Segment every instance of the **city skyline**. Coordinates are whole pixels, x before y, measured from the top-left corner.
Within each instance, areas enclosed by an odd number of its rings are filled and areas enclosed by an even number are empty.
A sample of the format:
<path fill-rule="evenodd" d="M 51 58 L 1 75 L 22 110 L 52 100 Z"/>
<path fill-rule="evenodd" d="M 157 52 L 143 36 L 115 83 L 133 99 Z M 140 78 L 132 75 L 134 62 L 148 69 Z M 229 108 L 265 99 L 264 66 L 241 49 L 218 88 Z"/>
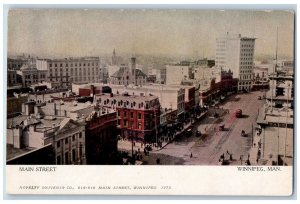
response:
<path fill-rule="evenodd" d="M 234 11 L 214 10 L 160 10 L 156 9 L 142 10 L 123 10 L 119 9 L 111 10 L 90 9 L 72 10 L 46 9 L 40 10 L 21 9 L 9 11 L 8 44 L 8 55 L 16 55 L 29 52 L 42 57 L 108 55 L 115 47 L 118 54 L 166 55 L 215 58 L 215 43 L 217 38 L 229 32 L 234 34 L 239 33 L 243 36 L 256 38 L 255 56 L 264 55 L 275 56 L 276 44 L 276 31 L 278 26 L 278 56 L 293 58 L 294 50 L 294 14 L 290 11 L 261 11 L 239 10 Z"/>

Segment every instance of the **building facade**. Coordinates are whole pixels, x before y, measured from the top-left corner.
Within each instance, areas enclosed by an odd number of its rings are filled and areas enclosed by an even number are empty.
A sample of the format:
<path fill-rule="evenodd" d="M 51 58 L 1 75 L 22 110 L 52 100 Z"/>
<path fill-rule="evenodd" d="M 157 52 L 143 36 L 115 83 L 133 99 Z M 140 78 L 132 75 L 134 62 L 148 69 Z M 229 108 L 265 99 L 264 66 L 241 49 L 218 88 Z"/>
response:
<path fill-rule="evenodd" d="M 8 120 L 7 133 L 7 144 L 11 145 L 17 149 L 40 149 L 46 146 L 51 145 L 53 148 L 55 160 L 55 164 L 86 164 L 85 155 L 85 125 L 84 121 L 75 121 L 69 118 L 50 118 L 44 117 L 46 118 L 37 117 L 34 115 L 27 116 L 23 115 Z"/>
<path fill-rule="evenodd" d="M 238 91 L 244 91 L 242 90 L 250 91 L 252 87 L 252 83 L 254 78 L 254 74 L 253 70 L 254 62 L 255 38 L 242 37 L 241 34 L 237 35 L 231 35 L 228 33 L 224 36 L 216 39 L 216 67 L 221 68 L 225 70 L 229 70 L 230 69 L 233 73 L 233 78 L 239 78 L 238 87 Z"/>
<path fill-rule="evenodd" d="M 124 138 L 138 140 L 142 141 L 147 142 L 155 141 L 157 134 L 157 130 L 159 126 L 160 120 L 160 106 L 159 102 L 158 97 L 152 96 L 145 96 L 129 95 L 125 93 L 121 95 L 119 94 L 102 94 L 96 95 L 96 101 L 100 107 L 106 107 L 116 109 L 118 118 L 117 126 L 120 130 L 120 136 Z"/>
<path fill-rule="evenodd" d="M 39 70 L 46 70 L 48 75 L 47 81 L 52 82 L 59 83 L 61 87 L 70 88 L 72 83 L 77 83 L 102 82 L 104 81 L 105 71 L 103 67 L 101 66 L 99 57 L 83 57 L 81 58 L 75 58 L 53 59 L 38 59 L 36 63 Z"/>
<path fill-rule="evenodd" d="M 136 68 L 136 58 L 132 57 L 131 59 L 131 63 L 127 65 L 128 64 L 121 64 L 120 69 L 110 76 L 110 84 L 122 85 L 126 85 L 125 86 L 130 84 L 139 85 L 143 85 L 147 83 L 147 75 L 142 72 L 141 70 Z"/>
<path fill-rule="evenodd" d="M 185 66 L 181 65 L 166 65 L 166 84 L 169 85 L 173 84 L 176 85 L 180 85 L 183 80 L 189 79 L 192 73 L 192 67 L 188 66 L 190 65 Z"/>
<path fill-rule="evenodd" d="M 143 96 L 147 96 L 152 95 L 158 97 L 160 104 L 163 109 L 168 109 L 175 110 L 177 111 L 177 115 L 179 116 L 183 114 L 185 110 L 185 99 L 189 97 L 185 95 L 186 90 L 179 85 L 177 86 L 171 86 L 160 84 L 148 84 L 150 85 L 145 85 L 141 87 L 135 86 L 126 86 L 126 87 L 118 85 L 110 85 L 114 94 L 122 94 L 127 93 L 131 95 Z"/>
<path fill-rule="evenodd" d="M 48 75 L 46 70 L 41 70 L 37 69 L 37 67 L 35 61 L 32 60 L 22 66 L 17 72 L 17 75 L 19 75 L 22 81 L 22 86 L 24 87 L 28 87 L 35 84 L 41 83 L 47 80 Z"/>

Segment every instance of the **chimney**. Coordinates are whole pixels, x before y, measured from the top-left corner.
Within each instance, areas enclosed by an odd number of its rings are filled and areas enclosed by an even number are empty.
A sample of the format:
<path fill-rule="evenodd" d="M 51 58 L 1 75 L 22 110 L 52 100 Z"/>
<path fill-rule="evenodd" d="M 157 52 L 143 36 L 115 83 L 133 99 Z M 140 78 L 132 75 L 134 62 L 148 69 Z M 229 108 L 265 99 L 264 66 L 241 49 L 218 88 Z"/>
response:
<path fill-rule="evenodd" d="M 131 59 L 131 67 L 132 71 L 136 69 L 136 59 L 137 58 L 133 57 Z"/>
<path fill-rule="evenodd" d="M 95 89 L 94 85 L 90 85 L 90 96 L 94 96 L 95 94 Z"/>

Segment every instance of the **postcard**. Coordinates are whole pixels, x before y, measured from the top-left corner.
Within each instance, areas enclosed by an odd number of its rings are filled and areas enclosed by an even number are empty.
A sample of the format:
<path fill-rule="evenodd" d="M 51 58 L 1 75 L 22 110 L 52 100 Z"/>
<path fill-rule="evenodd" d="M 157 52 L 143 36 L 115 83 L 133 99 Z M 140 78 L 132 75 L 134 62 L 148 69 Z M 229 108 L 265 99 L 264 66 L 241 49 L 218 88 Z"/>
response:
<path fill-rule="evenodd" d="M 140 9 L 92 9 L 42 8 L 38 9 L 20 8 L 11 8 L 8 13 L 7 53 L 6 144 L 6 190 L 7 194 L 104 195 L 216 195 L 257 196 L 289 196 L 293 194 L 294 140 L 294 81 L 295 59 L 294 24 L 295 14 L 293 10 L 247 10 L 159 9 L 150 8 Z"/>

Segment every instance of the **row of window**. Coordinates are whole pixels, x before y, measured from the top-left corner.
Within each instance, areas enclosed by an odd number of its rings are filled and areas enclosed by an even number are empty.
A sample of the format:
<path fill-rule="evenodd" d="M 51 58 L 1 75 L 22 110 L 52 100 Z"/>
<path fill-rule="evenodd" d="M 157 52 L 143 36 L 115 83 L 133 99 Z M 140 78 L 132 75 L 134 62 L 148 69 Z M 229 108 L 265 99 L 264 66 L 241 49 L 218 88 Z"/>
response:
<path fill-rule="evenodd" d="M 62 143 L 64 142 L 64 144 L 68 144 L 69 143 L 69 139 L 73 141 L 71 142 L 74 142 L 76 138 L 76 134 L 75 134 L 70 137 L 63 139 L 62 139 L 58 141 L 57 142 L 56 144 L 57 148 L 60 148 Z M 82 137 L 82 133 L 80 132 L 78 137 L 79 137 L 80 140 Z"/>
<path fill-rule="evenodd" d="M 34 75 L 25 75 L 25 79 L 29 79 L 33 78 L 34 79 L 38 79 L 38 75 L 36 74 L 32 74 Z M 44 74 L 40 74 L 40 78 L 46 78 L 46 75 Z"/>
<path fill-rule="evenodd" d="M 252 47 L 254 47 L 253 43 L 252 45 L 248 44 L 242 44 L 241 48 L 242 47 L 254 48 Z"/>
<path fill-rule="evenodd" d="M 49 63 L 49 67 L 54 67 L 52 66 L 57 67 L 58 67 L 59 64 L 59 67 L 73 67 L 73 63 L 53 63 L 55 64 Z M 83 66 L 81 65 L 86 66 L 98 66 L 98 63 L 77 63 L 79 64 L 75 63 L 74 62 L 74 66 Z"/>
<path fill-rule="evenodd" d="M 61 155 L 57 155 L 56 159 L 56 163 L 59 164 L 68 164 L 74 162 L 75 162 L 79 159 L 77 159 L 76 149 L 72 149 L 71 153 L 70 151 L 71 155 L 69 155 L 69 152 L 65 152 L 63 156 L 64 156 L 64 161 L 62 161 L 62 159 Z M 82 155 L 82 146 L 79 150 L 79 157 L 83 156 Z"/>
<path fill-rule="evenodd" d="M 128 123 L 128 121 L 127 120 L 123 120 L 123 127 L 128 128 L 136 129 L 135 128 L 134 121 L 130 121 L 130 123 Z M 137 124 L 137 129 L 142 129 L 142 124 L 143 123 L 139 122 Z M 122 120 L 118 119 L 117 124 L 119 127 L 121 125 L 121 121 Z M 130 126 L 127 125 L 129 124 Z"/>
<path fill-rule="evenodd" d="M 251 75 L 244 75 L 239 77 L 242 79 L 251 79 Z"/>
<path fill-rule="evenodd" d="M 133 119 L 135 114 L 133 113 L 135 112 L 130 112 L 128 111 L 130 113 L 130 118 Z M 123 112 L 123 117 L 126 118 L 127 116 L 127 111 L 124 111 Z M 138 113 L 138 119 L 142 119 L 142 114 L 140 113 Z M 121 115 L 120 111 L 116 112 L 118 113 L 118 117 L 122 116 Z"/>
<path fill-rule="evenodd" d="M 240 73 L 252 73 L 252 70 L 241 70 Z"/>
<path fill-rule="evenodd" d="M 252 65 L 254 63 L 250 62 L 242 62 L 239 64 L 244 65 Z"/>
<path fill-rule="evenodd" d="M 251 82 L 239 82 L 239 85 L 251 85 Z"/>

